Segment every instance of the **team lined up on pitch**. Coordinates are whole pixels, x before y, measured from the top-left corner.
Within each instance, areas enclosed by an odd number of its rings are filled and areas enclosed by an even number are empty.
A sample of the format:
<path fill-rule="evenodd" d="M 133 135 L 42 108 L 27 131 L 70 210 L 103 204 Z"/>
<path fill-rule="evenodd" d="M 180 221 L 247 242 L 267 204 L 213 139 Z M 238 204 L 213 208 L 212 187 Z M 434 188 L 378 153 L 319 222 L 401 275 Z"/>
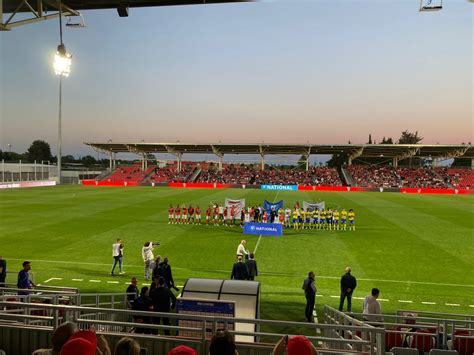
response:
<path fill-rule="evenodd" d="M 196 208 L 176 205 L 175 209 L 171 204 L 168 210 L 168 224 L 189 224 L 202 225 L 200 224 L 219 226 L 219 225 L 230 226 L 238 225 L 242 226 L 246 223 L 254 222 L 265 223 L 278 223 L 287 228 L 300 229 L 335 230 L 350 230 L 355 231 L 355 212 L 351 209 L 347 210 L 343 208 L 342 210 L 327 208 L 329 209 L 308 209 L 300 208 L 296 202 L 293 209 L 288 208 L 275 210 L 273 207 L 269 212 L 260 206 L 239 209 L 232 206 L 231 208 L 217 205 L 207 207 L 205 214 L 205 221 L 202 223 L 202 214 L 201 209 L 198 205 Z"/>

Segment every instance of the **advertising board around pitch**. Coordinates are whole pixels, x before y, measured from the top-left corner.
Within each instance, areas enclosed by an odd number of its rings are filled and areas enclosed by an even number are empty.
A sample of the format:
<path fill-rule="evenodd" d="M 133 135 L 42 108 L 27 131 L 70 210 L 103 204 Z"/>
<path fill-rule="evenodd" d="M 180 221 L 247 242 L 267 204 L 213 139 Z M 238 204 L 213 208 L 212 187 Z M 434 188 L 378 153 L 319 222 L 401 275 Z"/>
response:
<path fill-rule="evenodd" d="M 252 222 L 248 222 L 244 224 L 243 234 L 247 234 L 264 235 L 278 236 L 282 236 L 283 232 L 282 225 L 278 223 L 262 223 Z"/>

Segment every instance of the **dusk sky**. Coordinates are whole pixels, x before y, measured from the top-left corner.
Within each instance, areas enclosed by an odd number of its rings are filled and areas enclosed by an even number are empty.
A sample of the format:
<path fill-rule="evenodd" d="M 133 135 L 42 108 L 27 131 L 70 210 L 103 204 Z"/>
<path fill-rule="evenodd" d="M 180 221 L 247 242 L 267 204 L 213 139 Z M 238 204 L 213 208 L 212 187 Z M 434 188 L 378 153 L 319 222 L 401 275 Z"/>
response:
<path fill-rule="evenodd" d="M 426 144 L 456 144 L 473 141 L 473 24 L 474 4 L 461 0 L 445 1 L 444 10 L 434 13 L 418 13 L 418 0 L 378 1 L 318 1 L 314 0 L 130 9 L 129 18 L 119 18 L 115 10 L 83 11 L 87 27 L 82 29 L 64 29 L 64 43 L 73 56 L 71 75 L 63 80 L 63 154 L 83 155 L 94 153 L 83 141 L 183 142 L 202 143 L 216 142 L 231 143 L 303 143 L 326 144 L 365 143 L 370 132 L 377 142 L 384 136 L 398 139 L 402 130 L 418 131 Z M 52 67 L 54 53 L 59 42 L 58 20 L 50 20 L 0 33 L 0 149 L 24 152 L 34 139 L 49 141 L 55 155 L 57 142 L 58 82 Z"/>

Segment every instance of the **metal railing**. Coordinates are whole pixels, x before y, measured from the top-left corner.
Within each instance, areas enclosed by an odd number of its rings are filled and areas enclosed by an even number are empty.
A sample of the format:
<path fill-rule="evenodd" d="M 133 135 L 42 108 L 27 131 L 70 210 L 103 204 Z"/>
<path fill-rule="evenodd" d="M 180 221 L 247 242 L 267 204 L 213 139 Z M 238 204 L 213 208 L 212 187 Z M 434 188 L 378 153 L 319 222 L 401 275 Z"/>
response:
<path fill-rule="evenodd" d="M 64 321 L 72 321 L 78 324 L 79 328 L 86 329 L 92 326 L 100 333 L 117 336 L 131 336 L 136 338 L 142 343 L 147 343 L 151 349 L 160 347 L 156 343 L 178 343 L 191 344 L 198 348 L 200 354 L 206 354 L 209 346 L 209 332 L 215 333 L 219 329 L 227 329 L 234 335 L 249 336 L 255 342 L 247 343 L 241 342 L 237 344 L 240 354 L 268 354 L 272 349 L 275 343 L 285 334 L 270 330 L 253 332 L 233 330 L 233 323 L 250 323 L 266 329 L 285 328 L 289 327 L 314 334 L 318 331 L 322 335 L 306 336 L 312 341 L 327 352 L 343 352 L 350 349 L 352 353 L 358 353 L 383 354 L 375 349 L 383 349 L 383 336 L 384 330 L 367 325 L 329 324 L 306 323 L 270 320 L 217 317 L 170 313 L 134 311 L 122 309 L 73 306 L 0 301 L 0 332 L 2 327 L 12 327 L 11 321 L 15 321 L 15 326 L 24 329 L 35 329 L 40 324 L 43 330 L 45 326 L 51 330 L 55 328 Z M 171 325 L 162 325 L 146 323 L 136 323 L 132 320 L 141 317 L 165 317 L 171 319 Z M 20 314 L 5 312 L 6 308 L 12 309 L 43 310 L 41 314 L 27 311 Z M 364 337 L 341 337 L 340 334 L 359 331 L 368 334 Z M 171 336 L 159 336 L 154 335 L 166 330 L 177 335 Z M 130 333 L 133 329 L 143 331 L 149 330 L 153 334 Z M 179 336 L 180 332 L 192 333 L 194 336 Z M 258 338 L 266 338 L 268 342 L 261 342 Z"/>

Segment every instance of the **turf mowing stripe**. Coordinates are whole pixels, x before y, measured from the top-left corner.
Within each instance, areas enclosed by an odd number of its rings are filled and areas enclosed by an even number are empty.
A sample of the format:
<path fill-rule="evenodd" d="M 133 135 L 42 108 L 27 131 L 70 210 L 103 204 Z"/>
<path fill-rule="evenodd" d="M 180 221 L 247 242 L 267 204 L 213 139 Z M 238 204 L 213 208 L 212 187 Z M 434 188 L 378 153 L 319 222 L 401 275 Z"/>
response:
<path fill-rule="evenodd" d="M 442 286 L 463 287 L 474 288 L 474 285 L 464 284 L 439 283 L 414 281 L 404 280 L 405 281 L 399 280 L 377 279 L 358 278 L 359 281 L 380 282 L 398 283 L 405 284 L 416 284 L 423 285 Z M 69 261 L 51 260 L 35 260 L 31 259 L 30 261 L 35 262 L 66 264 L 88 265 L 95 266 L 110 266 L 110 264 L 100 263 L 78 262 Z M 195 270 L 210 272 L 215 272 L 228 273 L 228 270 L 212 269 L 196 269 L 182 268 L 173 266 L 174 269 L 183 270 L 190 270 L 197 271 Z M 283 276 L 299 278 L 301 276 L 287 273 L 282 273 L 262 272 L 258 274 L 270 276 Z M 327 276 L 315 275 L 319 278 L 326 279 L 335 279 L 339 280 L 341 276 Z M 138 266 L 138 265 L 127 264 L 127 267 L 138 268 L 143 269 L 142 265 Z M 9 258 L 10 260 L 23 261 L 24 259 Z"/>
<path fill-rule="evenodd" d="M 428 305 L 436 305 L 436 303 L 434 302 L 429 302 L 423 301 L 420 303 Z"/>

